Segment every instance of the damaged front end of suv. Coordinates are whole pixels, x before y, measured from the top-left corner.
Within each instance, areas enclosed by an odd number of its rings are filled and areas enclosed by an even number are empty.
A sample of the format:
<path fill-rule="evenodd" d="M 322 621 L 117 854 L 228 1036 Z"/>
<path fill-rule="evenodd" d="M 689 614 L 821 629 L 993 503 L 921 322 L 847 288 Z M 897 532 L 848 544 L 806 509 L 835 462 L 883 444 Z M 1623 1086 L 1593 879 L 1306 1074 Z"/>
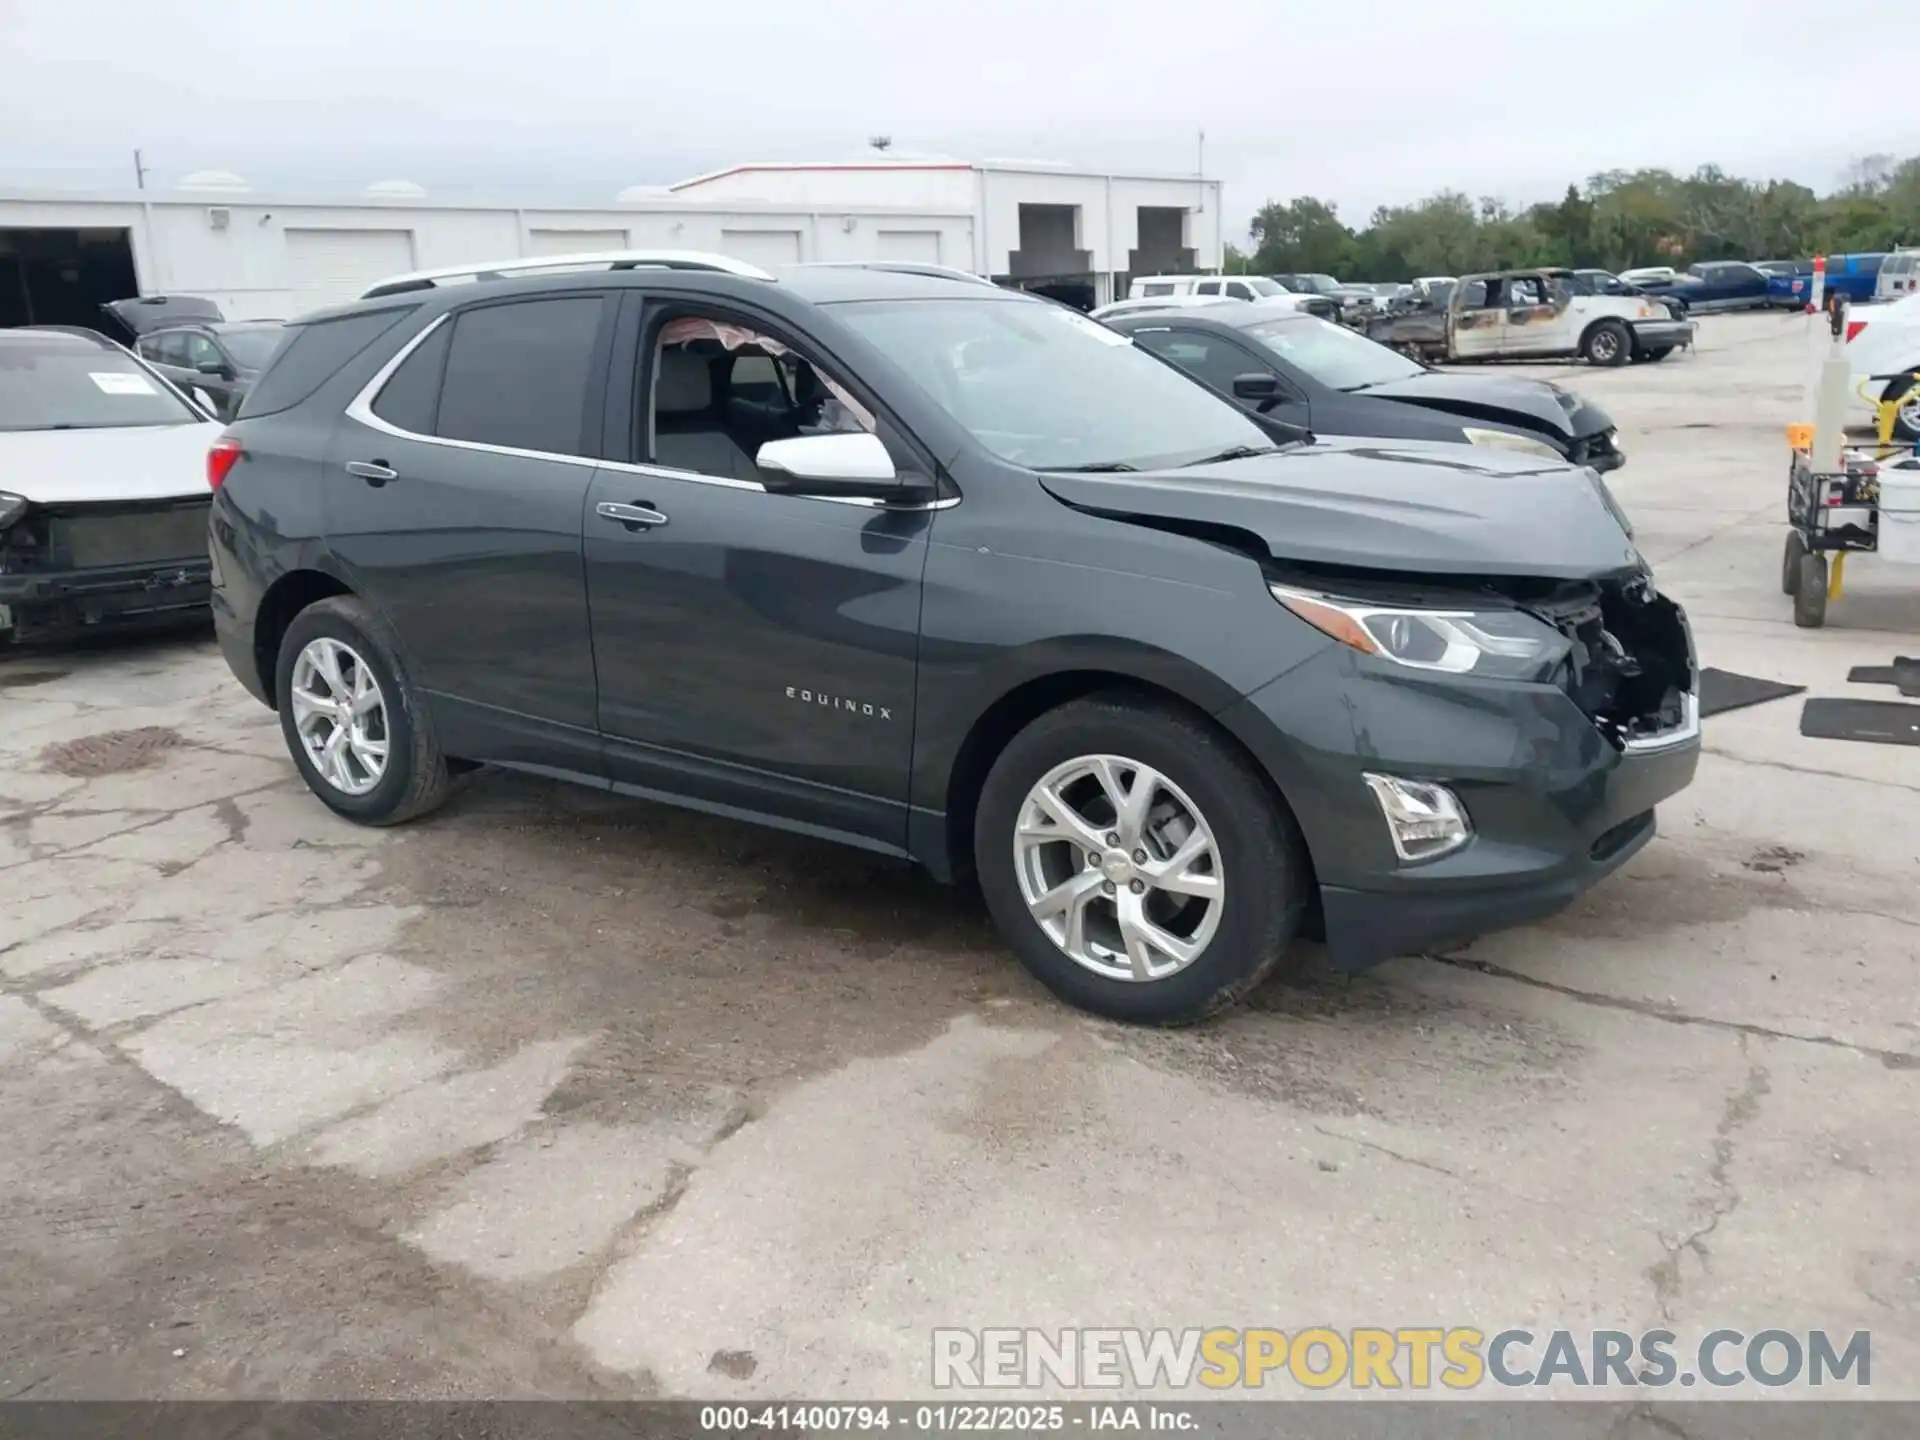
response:
<path fill-rule="evenodd" d="M 1653 838 L 1656 806 L 1690 784 L 1699 756 L 1698 664 L 1684 610 L 1659 591 L 1618 507 L 1593 471 L 1431 447 L 1319 446 L 1199 471 L 1180 489 L 1129 476 L 1047 481 L 1068 503 L 1204 539 L 1255 562 L 1274 602 L 1324 641 L 1221 715 L 1287 795 L 1315 862 L 1321 923 L 1333 965 L 1351 970 L 1406 953 L 1434 952 L 1484 932 L 1553 915 Z"/>

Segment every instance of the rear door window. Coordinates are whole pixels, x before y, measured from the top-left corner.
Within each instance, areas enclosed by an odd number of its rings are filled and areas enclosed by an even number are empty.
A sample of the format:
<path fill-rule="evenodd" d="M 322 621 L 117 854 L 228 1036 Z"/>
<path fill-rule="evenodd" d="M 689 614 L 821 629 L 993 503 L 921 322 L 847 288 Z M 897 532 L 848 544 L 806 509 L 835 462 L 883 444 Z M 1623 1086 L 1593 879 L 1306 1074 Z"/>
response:
<path fill-rule="evenodd" d="M 462 312 L 455 321 L 446 356 L 434 433 L 442 437 L 521 450 L 567 455 L 591 455 L 585 433 L 587 400 L 604 305 L 600 295 L 554 297 L 486 306 Z"/>

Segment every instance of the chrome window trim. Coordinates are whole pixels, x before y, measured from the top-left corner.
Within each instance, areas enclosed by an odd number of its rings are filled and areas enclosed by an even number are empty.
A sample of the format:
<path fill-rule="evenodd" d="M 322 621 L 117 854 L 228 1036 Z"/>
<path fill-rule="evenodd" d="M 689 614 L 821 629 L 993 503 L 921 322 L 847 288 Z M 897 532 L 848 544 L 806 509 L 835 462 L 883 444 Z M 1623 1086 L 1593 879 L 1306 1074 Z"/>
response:
<path fill-rule="evenodd" d="M 419 434 L 393 425 L 371 409 L 381 390 L 407 358 L 456 312 L 448 311 L 435 318 L 382 365 L 345 408 L 345 417 L 376 432 L 418 444 L 690 482 L 716 487 L 770 494 L 761 483 L 649 464 L 624 462 Z M 952 496 L 927 502 L 895 503 L 870 497 L 797 495 L 788 498 L 898 512 L 937 511 L 957 507 L 962 497 Z"/>

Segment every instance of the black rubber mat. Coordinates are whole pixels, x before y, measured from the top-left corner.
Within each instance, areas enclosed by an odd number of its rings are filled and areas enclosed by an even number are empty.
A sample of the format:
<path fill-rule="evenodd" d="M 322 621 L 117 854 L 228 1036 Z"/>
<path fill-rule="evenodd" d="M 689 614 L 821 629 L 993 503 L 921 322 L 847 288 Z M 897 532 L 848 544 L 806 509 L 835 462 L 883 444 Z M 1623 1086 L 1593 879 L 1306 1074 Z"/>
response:
<path fill-rule="evenodd" d="M 1870 743 L 1920 746 L 1920 705 L 1824 697 L 1807 700 L 1803 708 L 1799 733 L 1812 738 L 1828 738 Z"/>
<path fill-rule="evenodd" d="M 1802 693 L 1806 687 L 1786 684 L 1711 668 L 1700 672 L 1700 708 L 1703 717 Z"/>
<path fill-rule="evenodd" d="M 1888 685 L 1896 687 L 1902 695 L 1920 698 L 1920 658 L 1897 656 L 1891 666 L 1871 666 L 1855 667 L 1849 671 L 1848 680 L 1854 683 Z"/>

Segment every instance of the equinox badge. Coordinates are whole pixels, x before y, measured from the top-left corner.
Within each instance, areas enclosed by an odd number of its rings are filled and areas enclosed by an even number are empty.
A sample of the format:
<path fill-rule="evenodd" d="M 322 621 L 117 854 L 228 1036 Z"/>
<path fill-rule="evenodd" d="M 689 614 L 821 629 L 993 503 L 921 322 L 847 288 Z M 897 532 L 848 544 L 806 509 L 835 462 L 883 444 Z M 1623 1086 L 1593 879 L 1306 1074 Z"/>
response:
<path fill-rule="evenodd" d="M 893 718 L 889 707 L 860 702 L 821 692 L 789 685 L 785 691 L 787 698 L 888 721 Z"/>

